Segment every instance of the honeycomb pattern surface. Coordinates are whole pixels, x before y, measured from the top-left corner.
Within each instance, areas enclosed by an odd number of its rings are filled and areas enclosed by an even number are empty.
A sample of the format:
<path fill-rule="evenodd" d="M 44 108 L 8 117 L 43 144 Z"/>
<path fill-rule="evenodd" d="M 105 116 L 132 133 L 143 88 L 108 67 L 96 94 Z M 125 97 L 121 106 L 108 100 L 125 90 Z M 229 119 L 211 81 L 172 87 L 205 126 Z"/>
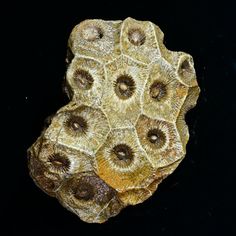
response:
<path fill-rule="evenodd" d="M 163 43 L 163 34 L 158 26 L 148 21 L 138 21 L 132 18 L 128 18 L 122 21 L 86 20 L 75 26 L 68 41 L 67 64 L 67 70 L 65 78 L 65 90 L 70 100 L 68 104 L 57 111 L 34 144 L 28 150 L 28 159 L 30 174 L 37 185 L 49 195 L 57 198 L 63 206 L 77 215 L 84 221 L 91 223 L 101 223 L 116 215 L 126 206 L 141 203 L 150 197 L 155 191 L 160 183 L 175 170 L 186 154 L 186 147 L 189 137 L 188 128 L 184 119 L 186 112 L 195 106 L 200 90 L 198 86 L 192 57 L 188 53 L 171 51 L 166 48 Z"/>

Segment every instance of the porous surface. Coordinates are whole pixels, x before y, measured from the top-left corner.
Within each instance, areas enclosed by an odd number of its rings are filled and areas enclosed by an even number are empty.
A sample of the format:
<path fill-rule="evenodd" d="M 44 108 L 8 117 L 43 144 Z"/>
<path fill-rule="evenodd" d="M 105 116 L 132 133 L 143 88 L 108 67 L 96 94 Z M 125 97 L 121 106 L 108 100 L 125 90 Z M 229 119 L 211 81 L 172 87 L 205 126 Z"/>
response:
<path fill-rule="evenodd" d="M 173 172 L 185 156 L 187 143 L 189 138 L 188 128 L 184 119 L 186 112 L 191 108 L 195 106 L 200 90 L 197 83 L 192 57 L 187 53 L 170 51 L 163 45 L 163 34 L 159 27 L 148 21 L 139 21 L 128 18 L 123 21 L 86 20 L 74 27 L 69 39 L 67 57 L 66 61 L 68 66 L 65 78 L 65 90 L 70 99 L 69 104 L 61 108 L 52 118 L 48 127 L 44 129 L 41 135 L 28 151 L 29 167 L 31 176 L 37 185 L 49 195 L 58 198 L 62 205 L 79 216 L 83 221 L 101 223 L 118 214 L 123 207 L 140 203 L 150 197 L 164 178 Z"/>

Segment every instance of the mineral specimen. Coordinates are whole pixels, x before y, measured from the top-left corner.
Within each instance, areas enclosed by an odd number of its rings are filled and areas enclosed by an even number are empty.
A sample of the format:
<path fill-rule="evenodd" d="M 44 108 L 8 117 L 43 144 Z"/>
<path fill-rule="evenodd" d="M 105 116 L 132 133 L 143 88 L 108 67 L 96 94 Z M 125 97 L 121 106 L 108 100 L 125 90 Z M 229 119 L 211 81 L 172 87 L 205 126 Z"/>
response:
<path fill-rule="evenodd" d="M 71 101 L 59 110 L 37 140 L 28 150 L 28 155 L 30 174 L 37 185 L 48 194 L 59 199 L 62 205 L 79 216 L 83 221 L 101 223 L 118 214 L 123 207 L 140 203 L 144 201 L 151 196 L 163 179 L 173 172 L 185 156 L 187 142 L 189 138 L 188 128 L 184 119 L 185 113 L 191 108 L 195 106 L 200 90 L 197 83 L 192 56 L 183 52 L 174 52 L 167 50 L 163 43 L 163 34 L 159 27 L 148 21 L 139 21 L 128 18 L 122 21 L 85 20 L 74 28 L 70 36 L 68 44 L 67 62 L 68 66 L 65 79 L 65 90 Z"/>

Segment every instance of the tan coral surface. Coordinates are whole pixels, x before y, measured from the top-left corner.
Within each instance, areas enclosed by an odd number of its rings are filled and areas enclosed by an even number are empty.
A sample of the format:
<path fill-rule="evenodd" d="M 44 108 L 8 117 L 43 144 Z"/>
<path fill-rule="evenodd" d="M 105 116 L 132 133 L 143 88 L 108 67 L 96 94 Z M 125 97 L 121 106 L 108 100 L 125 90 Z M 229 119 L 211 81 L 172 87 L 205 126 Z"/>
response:
<path fill-rule="evenodd" d="M 192 57 L 187 53 L 169 51 L 163 44 L 163 34 L 159 27 L 148 21 L 139 21 L 128 18 L 123 21 L 85 20 L 74 28 L 69 38 L 67 60 L 68 67 L 65 80 L 65 90 L 70 99 L 70 103 L 60 109 L 52 119 L 50 124 L 28 151 L 30 174 L 37 185 L 49 195 L 58 198 L 62 205 L 79 216 L 84 222 L 101 223 L 118 214 L 122 208 L 143 202 L 152 195 L 163 179 L 173 172 L 184 157 L 186 152 L 186 145 L 189 138 L 188 128 L 185 122 L 184 117 L 187 111 L 195 106 L 200 90 L 197 83 Z"/>

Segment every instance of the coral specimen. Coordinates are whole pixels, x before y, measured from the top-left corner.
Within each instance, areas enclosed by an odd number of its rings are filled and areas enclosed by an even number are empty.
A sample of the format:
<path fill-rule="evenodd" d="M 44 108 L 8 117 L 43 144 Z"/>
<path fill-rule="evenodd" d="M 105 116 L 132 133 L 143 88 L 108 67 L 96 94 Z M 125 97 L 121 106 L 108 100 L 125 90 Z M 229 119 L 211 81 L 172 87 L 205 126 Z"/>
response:
<path fill-rule="evenodd" d="M 48 194 L 59 199 L 62 205 L 79 216 L 83 221 L 102 223 L 110 217 L 118 214 L 122 208 L 128 205 L 134 205 L 142 202 L 151 196 L 163 179 L 173 172 L 184 157 L 186 152 L 186 145 L 189 137 L 188 128 L 185 122 L 184 117 L 187 111 L 195 106 L 200 90 L 197 83 L 192 56 L 183 52 L 175 52 L 167 50 L 163 43 L 163 34 L 159 27 L 148 21 L 138 21 L 128 17 L 123 21 L 87 20 L 74 27 L 69 39 L 67 58 L 68 69 L 66 73 L 65 90 L 71 101 L 54 115 L 49 125 L 28 151 L 30 173 L 36 184 Z"/>

